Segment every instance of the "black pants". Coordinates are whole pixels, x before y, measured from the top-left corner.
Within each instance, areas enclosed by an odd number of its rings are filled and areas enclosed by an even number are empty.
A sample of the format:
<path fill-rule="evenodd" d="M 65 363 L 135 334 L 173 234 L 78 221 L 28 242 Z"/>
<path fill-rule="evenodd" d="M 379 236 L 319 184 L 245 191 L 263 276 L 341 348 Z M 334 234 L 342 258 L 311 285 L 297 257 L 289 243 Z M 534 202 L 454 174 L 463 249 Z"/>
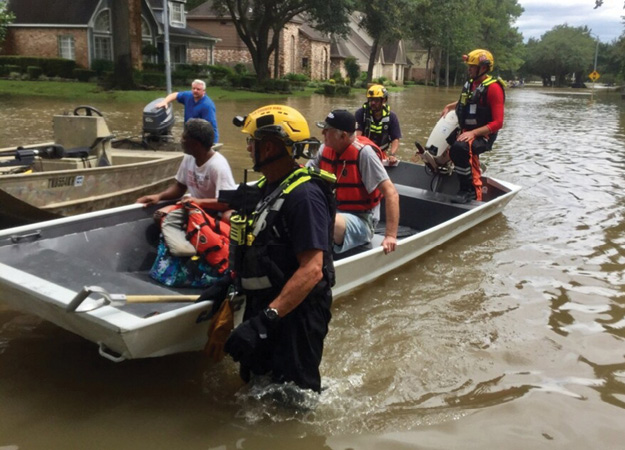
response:
<path fill-rule="evenodd" d="M 287 382 L 291 381 L 301 388 L 321 392 L 321 379 L 319 369 L 323 351 L 323 344 L 331 317 L 330 307 L 332 300 L 332 292 L 328 289 L 323 293 L 308 297 L 296 308 L 288 314 L 280 319 L 276 328 L 257 351 L 249 366 L 241 365 L 241 377 L 247 382 L 252 374 L 262 375 L 270 373 L 274 382 Z M 257 314 L 270 302 L 258 301 L 248 299 L 244 320 Z"/>
<path fill-rule="evenodd" d="M 454 170 L 458 177 L 460 185 L 460 189 L 466 191 L 474 189 L 471 159 L 476 158 L 482 153 L 486 152 L 492 148 L 492 143 L 487 139 L 483 137 L 475 138 L 471 146 L 466 142 L 454 141 L 450 148 L 450 157 L 454 165 Z"/>

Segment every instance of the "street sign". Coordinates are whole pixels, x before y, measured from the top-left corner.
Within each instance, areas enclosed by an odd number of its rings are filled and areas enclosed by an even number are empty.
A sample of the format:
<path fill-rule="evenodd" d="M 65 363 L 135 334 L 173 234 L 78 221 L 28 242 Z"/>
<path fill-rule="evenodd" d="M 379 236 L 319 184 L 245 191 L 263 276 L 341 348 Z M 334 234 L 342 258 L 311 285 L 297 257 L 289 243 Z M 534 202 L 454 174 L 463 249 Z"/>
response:
<path fill-rule="evenodd" d="M 589 74 L 589 78 L 594 82 L 600 78 L 600 75 L 596 70 Z"/>

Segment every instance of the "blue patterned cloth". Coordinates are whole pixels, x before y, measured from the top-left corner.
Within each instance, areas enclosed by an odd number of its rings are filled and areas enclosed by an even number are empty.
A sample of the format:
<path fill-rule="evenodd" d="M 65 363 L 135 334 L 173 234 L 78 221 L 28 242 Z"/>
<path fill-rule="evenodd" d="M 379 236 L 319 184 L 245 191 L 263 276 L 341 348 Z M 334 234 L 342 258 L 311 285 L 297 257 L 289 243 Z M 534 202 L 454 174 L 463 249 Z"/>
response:
<path fill-rule="evenodd" d="M 157 256 L 150 271 L 150 277 L 159 282 L 165 285 L 173 287 L 188 287 L 203 288 L 211 285 L 220 278 L 219 273 L 204 260 L 184 257 L 178 257 L 171 255 L 165 243 L 163 236 L 161 234 L 157 251 Z"/>

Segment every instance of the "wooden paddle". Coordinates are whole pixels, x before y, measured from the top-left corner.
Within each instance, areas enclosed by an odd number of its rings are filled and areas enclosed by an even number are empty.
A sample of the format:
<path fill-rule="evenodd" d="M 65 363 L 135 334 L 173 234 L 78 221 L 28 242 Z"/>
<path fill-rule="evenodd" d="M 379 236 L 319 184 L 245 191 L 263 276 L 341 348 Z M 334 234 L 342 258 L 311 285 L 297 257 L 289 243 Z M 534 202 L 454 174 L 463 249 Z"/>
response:
<path fill-rule="evenodd" d="M 67 312 L 74 312 L 84 300 L 92 294 L 98 294 L 103 298 L 103 303 L 91 309 L 95 309 L 107 305 L 118 306 L 122 306 L 128 303 L 144 303 L 167 302 L 194 302 L 198 299 L 199 295 L 178 295 L 174 294 L 156 295 L 138 295 L 112 294 L 98 286 L 85 286 L 70 302 L 66 308 Z"/>

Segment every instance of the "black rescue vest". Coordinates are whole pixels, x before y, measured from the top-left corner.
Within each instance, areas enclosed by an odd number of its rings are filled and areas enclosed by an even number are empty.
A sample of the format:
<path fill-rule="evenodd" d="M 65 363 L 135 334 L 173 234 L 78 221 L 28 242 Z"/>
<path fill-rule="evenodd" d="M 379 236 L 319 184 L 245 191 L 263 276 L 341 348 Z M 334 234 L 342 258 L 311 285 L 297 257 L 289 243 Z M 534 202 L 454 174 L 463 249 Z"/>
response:
<path fill-rule="evenodd" d="M 289 232 L 284 217 L 280 212 L 286 198 L 301 183 L 312 182 L 320 186 L 330 206 L 331 223 L 328 232 L 328 243 L 332 244 L 335 208 L 334 194 L 331 186 L 337 180 L 333 175 L 315 168 L 299 168 L 293 172 L 275 189 L 260 201 L 246 224 L 245 239 L 242 258 L 239 259 L 241 267 L 235 268 L 238 284 L 246 295 L 253 294 L 254 298 L 270 301 L 277 296 L 286 282 L 297 270 L 299 263 L 290 243 Z M 335 281 L 331 245 L 328 245 L 329 251 L 323 251 L 323 278 L 311 293 L 333 286 Z M 257 189 L 262 189 L 266 183 L 264 176 L 257 185 Z"/>
<path fill-rule="evenodd" d="M 505 86 L 503 80 L 487 76 L 484 80 L 475 90 L 471 91 L 472 80 L 467 81 L 464 85 L 461 95 L 456 107 L 456 113 L 458 117 L 459 125 L 462 130 L 472 130 L 483 126 L 492 121 L 492 113 L 490 108 L 487 103 L 487 95 L 489 87 L 495 83 L 499 83 L 503 90 Z M 492 133 L 488 140 L 492 143 L 496 139 L 497 133 Z"/>
<path fill-rule="evenodd" d="M 385 104 L 382 110 L 382 118 L 377 123 L 373 117 L 368 103 L 363 104 L 364 114 L 364 128 L 362 131 L 363 135 L 367 137 L 377 144 L 380 149 L 385 152 L 387 151 L 391 141 L 389 132 L 390 124 L 390 107 Z"/>

